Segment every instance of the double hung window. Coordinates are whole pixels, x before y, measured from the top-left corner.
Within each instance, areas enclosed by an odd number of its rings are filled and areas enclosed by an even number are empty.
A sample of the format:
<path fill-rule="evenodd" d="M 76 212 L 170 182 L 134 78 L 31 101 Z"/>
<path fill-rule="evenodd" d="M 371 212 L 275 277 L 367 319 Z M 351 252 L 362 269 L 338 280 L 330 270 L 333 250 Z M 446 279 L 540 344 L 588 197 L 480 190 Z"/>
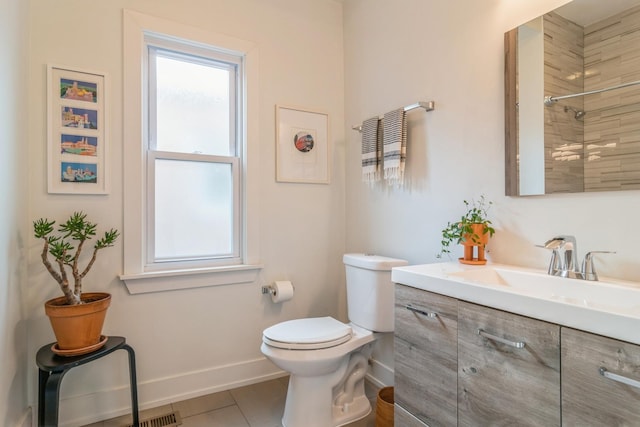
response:
<path fill-rule="evenodd" d="M 258 262 L 258 218 L 254 207 L 258 205 L 259 186 L 251 171 L 256 168 L 258 108 L 257 91 L 257 52 L 253 43 L 132 11 L 124 10 L 124 88 L 123 92 L 124 126 L 124 273 L 120 276 L 131 294 L 255 281 L 261 266 Z"/>
<path fill-rule="evenodd" d="M 238 76 L 241 75 L 241 58 L 208 49 L 147 36 L 146 42 L 148 57 L 147 65 L 148 88 L 147 104 L 148 126 L 146 174 L 147 184 L 146 210 L 147 224 L 147 270 L 165 269 L 168 263 L 182 267 L 238 264 L 241 260 L 240 193 L 240 128 L 241 94 Z"/>

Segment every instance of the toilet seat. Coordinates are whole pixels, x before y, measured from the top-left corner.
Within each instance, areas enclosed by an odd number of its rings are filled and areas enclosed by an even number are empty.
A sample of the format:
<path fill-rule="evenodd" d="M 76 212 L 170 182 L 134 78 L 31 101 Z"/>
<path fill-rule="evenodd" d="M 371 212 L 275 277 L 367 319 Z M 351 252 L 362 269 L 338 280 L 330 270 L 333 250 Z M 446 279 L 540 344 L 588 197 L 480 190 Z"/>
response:
<path fill-rule="evenodd" d="M 278 348 L 293 350 L 313 350 L 329 348 L 342 344 L 350 340 L 353 334 L 351 326 L 343 323 L 331 317 L 319 317 L 315 318 L 305 318 L 286 321 L 275 325 L 268 328 L 263 331 L 263 342 L 268 345 Z"/>

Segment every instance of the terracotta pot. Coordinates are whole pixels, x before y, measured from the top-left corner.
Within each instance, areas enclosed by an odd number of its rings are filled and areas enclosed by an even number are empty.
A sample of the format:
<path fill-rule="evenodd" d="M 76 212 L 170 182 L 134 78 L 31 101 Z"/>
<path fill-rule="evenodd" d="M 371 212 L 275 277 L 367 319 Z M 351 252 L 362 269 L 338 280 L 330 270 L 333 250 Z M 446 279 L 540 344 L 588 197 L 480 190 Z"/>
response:
<path fill-rule="evenodd" d="M 45 302 L 45 312 L 48 316 L 58 343 L 51 350 L 61 355 L 79 355 L 94 351 L 101 347 L 106 341 L 102 335 L 102 331 L 107 309 L 110 305 L 111 295 L 107 293 L 83 293 L 82 298 L 83 304 L 73 305 L 66 305 L 66 297 L 58 297 Z"/>
<path fill-rule="evenodd" d="M 489 233 L 484 233 L 484 224 L 471 224 L 471 228 L 473 232 L 472 234 L 466 234 L 462 237 L 464 237 L 463 245 L 470 245 L 474 246 L 485 245 L 488 243 L 489 237 Z M 475 243 L 473 239 L 473 235 L 474 234 L 477 235 Z"/>
<path fill-rule="evenodd" d="M 464 239 L 461 243 L 464 247 L 464 257 L 458 259 L 463 264 L 482 265 L 486 264 L 485 251 L 485 247 L 489 240 L 489 233 L 484 231 L 484 224 L 471 224 L 473 234 L 465 234 Z M 477 257 L 474 257 L 474 248 L 477 252 Z M 474 242 L 473 235 L 474 234 L 477 236 Z"/>

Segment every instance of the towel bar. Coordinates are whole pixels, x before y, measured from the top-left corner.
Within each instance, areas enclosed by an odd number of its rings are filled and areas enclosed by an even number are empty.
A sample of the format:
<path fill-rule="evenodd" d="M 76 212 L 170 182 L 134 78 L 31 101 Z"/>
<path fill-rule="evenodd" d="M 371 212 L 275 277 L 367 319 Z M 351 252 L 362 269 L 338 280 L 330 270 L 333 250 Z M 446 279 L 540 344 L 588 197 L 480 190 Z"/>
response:
<path fill-rule="evenodd" d="M 404 111 L 408 111 L 419 108 L 424 108 L 426 112 L 433 111 L 435 108 L 435 102 L 433 101 L 429 101 L 425 102 L 421 101 L 404 107 Z M 362 132 L 362 125 L 358 125 L 360 126 L 353 126 L 352 129 L 357 131 Z M 380 117 L 381 120 L 384 117 Z"/>

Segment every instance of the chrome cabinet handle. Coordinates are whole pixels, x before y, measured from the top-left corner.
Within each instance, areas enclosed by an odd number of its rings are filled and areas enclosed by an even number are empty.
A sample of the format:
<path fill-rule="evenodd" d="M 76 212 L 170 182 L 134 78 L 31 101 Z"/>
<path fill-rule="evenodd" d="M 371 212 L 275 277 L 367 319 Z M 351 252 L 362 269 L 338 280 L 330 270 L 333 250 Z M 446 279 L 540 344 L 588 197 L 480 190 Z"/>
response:
<path fill-rule="evenodd" d="M 526 343 L 522 341 L 511 341 L 494 335 L 486 332 L 482 329 L 478 329 L 477 334 L 490 340 L 498 342 L 518 349 L 521 349 L 525 347 Z"/>
<path fill-rule="evenodd" d="M 425 316 L 430 318 L 434 318 L 437 317 L 437 313 L 433 312 L 428 312 L 422 309 L 418 308 L 415 307 L 410 304 L 409 304 L 405 306 L 405 308 L 411 311 Z"/>
<path fill-rule="evenodd" d="M 610 372 L 604 367 L 599 367 L 599 373 L 606 378 L 610 379 L 614 381 L 626 384 L 636 388 L 640 388 L 640 381 L 636 380 L 623 376 Z"/>

